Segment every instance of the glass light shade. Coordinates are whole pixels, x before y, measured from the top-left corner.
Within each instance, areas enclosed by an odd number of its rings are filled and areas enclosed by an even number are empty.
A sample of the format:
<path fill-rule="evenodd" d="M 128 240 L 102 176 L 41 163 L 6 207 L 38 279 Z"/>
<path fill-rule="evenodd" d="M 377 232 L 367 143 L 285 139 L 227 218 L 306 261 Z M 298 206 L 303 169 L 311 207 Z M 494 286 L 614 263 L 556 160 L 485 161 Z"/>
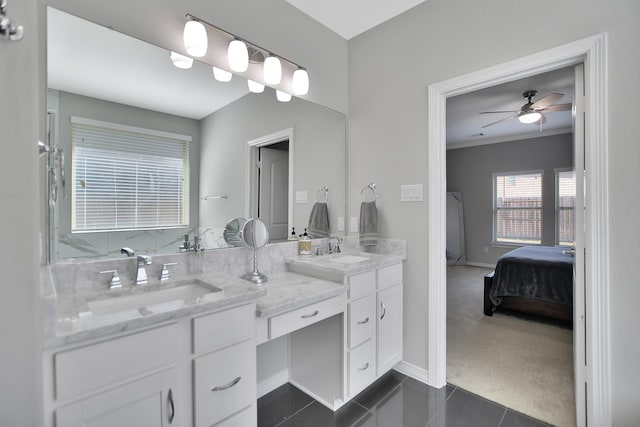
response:
<path fill-rule="evenodd" d="M 248 83 L 248 87 L 250 92 L 255 93 L 262 93 L 264 90 L 265 86 L 262 84 L 249 79 L 247 81 Z"/>
<path fill-rule="evenodd" d="M 266 83 L 271 85 L 275 85 L 280 84 L 282 76 L 282 67 L 279 58 L 274 56 L 270 56 L 265 59 L 264 64 L 264 78 Z"/>
<path fill-rule="evenodd" d="M 288 102 L 291 100 L 292 96 L 292 95 L 282 91 L 278 90 L 276 90 L 276 96 L 278 101 L 283 102 Z"/>
<path fill-rule="evenodd" d="M 191 20 L 191 21 L 186 22 L 183 34 L 183 39 L 185 48 L 188 54 L 195 57 L 201 57 L 206 54 L 208 46 L 208 41 L 206 29 L 201 22 Z"/>
<path fill-rule="evenodd" d="M 170 57 L 175 67 L 183 69 L 188 69 L 192 67 L 193 62 L 193 58 L 188 57 L 175 52 L 171 51 Z"/>
<path fill-rule="evenodd" d="M 220 69 L 216 67 L 213 67 L 213 71 L 214 77 L 217 81 L 224 82 L 229 82 L 232 78 L 232 73 L 229 72 L 225 70 Z"/>
<path fill-rule="evenodd" d="M 239 40 L 234 40 L 229 43 L 228 48 L 228 59 L 229 67 L 234 71 L 239 72 L 243 72 L 247 71 L 248 67 L 249 59 L 248 50 L 246 45 L 243 41 Z"/>
<path fill-rule="evenodd" d="M 528 124 L 537 122 L 541 118 L 541 114 L 537 112 L 533 112 L 522 115 L 521 114 L 518 118 L 521 123 L 523 123 Z"/>
<path fill-rule="evenodd" d="M 295 94 L 300 95 L 305 95 L 308 93 L 309 85 L 309 79 L 308 72 L 304 69 L 298 69 L 294 71 L 292 79 L 293 90 Z"/>

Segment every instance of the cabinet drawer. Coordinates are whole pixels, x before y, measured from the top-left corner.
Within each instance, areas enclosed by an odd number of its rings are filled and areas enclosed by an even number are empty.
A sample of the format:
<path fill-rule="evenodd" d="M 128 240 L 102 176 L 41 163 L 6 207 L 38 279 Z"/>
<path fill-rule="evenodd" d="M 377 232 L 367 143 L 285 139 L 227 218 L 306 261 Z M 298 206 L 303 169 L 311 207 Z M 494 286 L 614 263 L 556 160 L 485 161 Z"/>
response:
<path fill-rule="evenodd" d="M 374 290 L 375 282 L 375 271 L 367 272 L 348 277 L 349 293 L 349 298 L 353 299 L 371 292 Z"/>
<path fill-rule="evenodd" d="M 349 348 L 353 348 L 373 337 L 375 321 L 375 307 L 374 296 L 371 294 L 348 304 L 348 315 L 349 327 L 348 332 Z"/>
<path fill-rule="evenodd" d="M 253 336 L 255 329 L 254 321 L 255 317 L 255 305 L 252 303 L 235 308 L 200 317 L 193 319 L 193 352 L 196 354 L 206 353 L 244 340 Z"/>
<path fill-rule="evenodd" d="M 55 374 L 56 399 L 62 400 L 127 380 L 140 375 L 174 364 L 177 359 L 179 342 L 177 324 L 170 325 L 106 341 L 76 349 L 58 353 L 54 356 Z"/>
<path fill-rule="evenodd" d="M 269 338 L 273 339 L 289 333 L 330 317 L 345 311 L 345 297 L 341 295 L 313 304 L 279 315 L 274 316 L 269 319 Z"/>
<path fill-rule="evenodd" d="M 257 423 L 257 415 L 255 405 L 251 405 L 253 406 L 246 408 L 240 412 L 222 421 L 213 427 L 255 427 Z"/>
<path fill-rule="evenodd" d="M 354 350 L 349 352 L 348 359 L 349 385 L 349 396 L 353 397 L 374 381 L 375 377 L 375 370 L 376 365 L 373 341 L 370 340 Z"/>
<path fill-rule="evenodd" d="M 377 289 L 380 290 L 388 288 L 402 283 L 402 263 L 398 263 L 393 265 L 381 268 L 377 270 Z"/>
<path fill-rule="evenodd" d="M 256 402 L 256 349 L 252 339 L 240 343 L 198 358 L 194 359 L 194 398 L 196 427 L 210 426 L 251 405 Z"/>

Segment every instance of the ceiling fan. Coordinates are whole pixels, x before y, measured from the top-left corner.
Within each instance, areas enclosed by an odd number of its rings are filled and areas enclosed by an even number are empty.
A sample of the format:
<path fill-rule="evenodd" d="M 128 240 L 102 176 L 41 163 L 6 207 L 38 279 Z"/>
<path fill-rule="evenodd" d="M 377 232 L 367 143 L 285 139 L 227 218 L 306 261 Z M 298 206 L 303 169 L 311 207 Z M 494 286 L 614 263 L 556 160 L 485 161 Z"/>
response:
<path fill-rule="evenodd" d="M 481 112 L 478 114 L 509 113 L 514 114 L 481 127 L 485 128 L 517 117 L 521 123 L 535 123 L 540 121 L 540 126 L 545 119 L 543 113 L 550 112 L 565 111 L 573 109 L 571 103 L 551 105 L 555 102 L 562 98 L 565 94 L 553 93 L 548 95 L 533 103 L 531 99 L 539 93 L 535 90 L 524 91 L 522 95 L 528 102 L 522 106 L 520 110 L 514 111 L 489 111 Z"/>

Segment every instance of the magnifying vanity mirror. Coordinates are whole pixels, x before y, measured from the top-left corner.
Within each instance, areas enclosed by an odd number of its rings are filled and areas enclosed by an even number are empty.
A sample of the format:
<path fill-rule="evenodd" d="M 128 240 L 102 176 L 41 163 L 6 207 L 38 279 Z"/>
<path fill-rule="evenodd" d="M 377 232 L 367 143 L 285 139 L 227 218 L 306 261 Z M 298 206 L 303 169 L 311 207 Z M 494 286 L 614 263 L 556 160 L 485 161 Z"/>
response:
<path fill-rule="evenodd" d="M 265 223 L 258 219 L 252 218 L 245 222 L 244 226 L 242 228 L 242 234 L 241 239 L 245 247 L 253 251 L 253 271 L 242 277 L 257 284 L 261 284 L 267 282 L 267 276 L 266 276 L 258 271 L 257 260 L 257 251 L 268 243 L 269 239 L 269 233 Z"/>
<path fill-rule="evenodd" d="M 332 235 L 337 233 L 338 217 L 345 217 L 346 149 L 346 118 L 343 114 L 295 97 L 288 103 L 277 102 L 274 90 L 267 87 L 262 94 L 250 93 L 243 78 L 235 75 L 229 83 L 216 82 L 211 66 L 195 60 L 190 69 L 180 69 L 172 64 L 170 51 L 55 9 L 47 7 L 48 94 L 47 105 L 54 145 L 65 152 L 66 198 L 59 197 L 55 206 L 49 207 L 47 191 L 43 191 L 48 212 L 48 248 L 50 262 L 73 259 L 120 257 L 120 248 L 127 245 L 142 253 L 177 253 L 186 235 L 197 236 L 204 250 L 235 246 L 239 242 L 227 232 L 231 218 L 261 218 L 272 241 L 285 240 L 292 227 L 303 229 L 307 224 L 317 188 L 332 188 L 328 202 Z"/>

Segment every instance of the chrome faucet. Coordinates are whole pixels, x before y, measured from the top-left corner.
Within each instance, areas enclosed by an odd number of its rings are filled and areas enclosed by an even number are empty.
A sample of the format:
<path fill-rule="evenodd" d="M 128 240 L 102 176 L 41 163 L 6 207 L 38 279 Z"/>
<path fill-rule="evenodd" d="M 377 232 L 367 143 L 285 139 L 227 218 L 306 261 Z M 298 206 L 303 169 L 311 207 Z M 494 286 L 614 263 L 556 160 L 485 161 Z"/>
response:
<path fill-rule="evenodd" d="M 142 255 L 137 255 L 137 266 L 136 281 L 136 285 L 140 285 L 147 284 L 148 280 L 145 266 L 151 264 L 152 260 L 150 256 Z"/>
<path fill-rule="evenodd" d="M 341 251 L 339 244 L 343 242 L 343 240 L 342 236 L 336 235 L 330 235 L 328 238 L 328 252 L 329 254 L 336 253 L 340 253 Z M 334 239 L 336 240 L 335 247 L 336 248 L 332 248 L 331 243 Z"/>

